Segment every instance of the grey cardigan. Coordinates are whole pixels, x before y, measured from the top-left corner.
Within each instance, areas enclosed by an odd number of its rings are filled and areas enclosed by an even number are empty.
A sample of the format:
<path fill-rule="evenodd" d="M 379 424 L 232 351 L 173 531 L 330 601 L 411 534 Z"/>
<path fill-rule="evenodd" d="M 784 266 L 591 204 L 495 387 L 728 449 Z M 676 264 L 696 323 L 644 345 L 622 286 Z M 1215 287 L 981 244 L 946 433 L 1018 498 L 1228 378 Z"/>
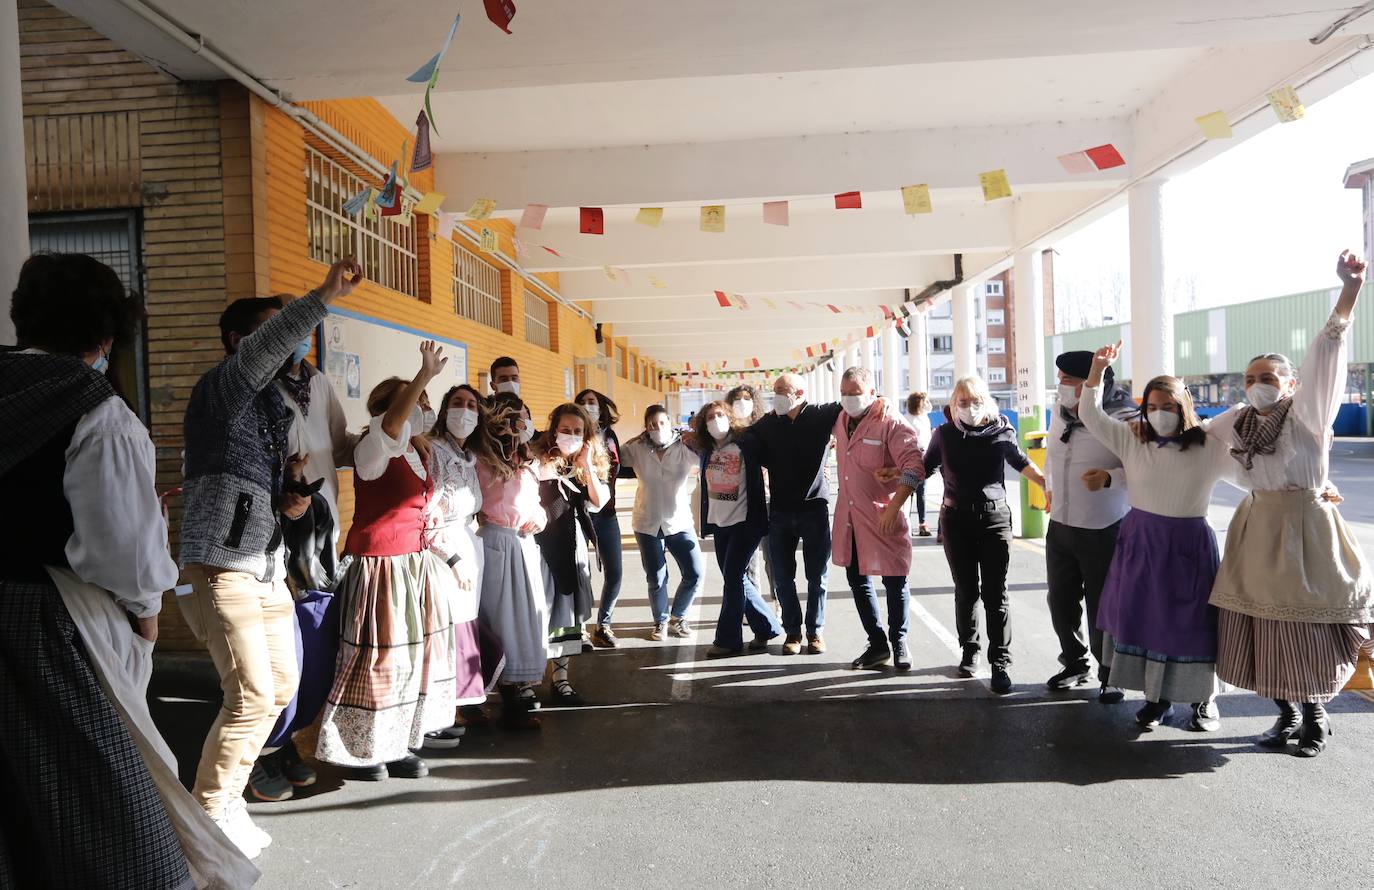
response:
<path fill-rule="evenodd" d="M 292 302 L 240 342 L 238 350 L 205 373 L 192 391 L 185 418 L 186 463 L 180 565 L 201 564 L 220 569 L 248 572 L 263 581 L 280 580 L 283 550 L 281 526 L 274 502 L 281 491 L 291 413 L 272 381 L 297 346 L 326 315 L 326 306 L 314 291 Z"/>

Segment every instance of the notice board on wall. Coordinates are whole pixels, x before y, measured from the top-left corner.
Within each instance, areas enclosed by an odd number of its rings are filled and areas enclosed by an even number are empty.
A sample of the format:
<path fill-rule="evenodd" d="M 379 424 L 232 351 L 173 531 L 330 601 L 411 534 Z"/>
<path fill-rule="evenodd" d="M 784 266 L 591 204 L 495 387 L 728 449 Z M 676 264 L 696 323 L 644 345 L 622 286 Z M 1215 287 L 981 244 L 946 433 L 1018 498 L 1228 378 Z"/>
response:
<path fill-rule="evenodd" d="M 448 361 L 443 371 L 428 385 L 427 392 L 432 406 L 437 412 L 440 399 L 451 386 L 468 382 L 467 347 L 465 343 L 344 309 L 330 307 L 321 335 L 322 367 L 343 406 L 350 431 L 359 431 L 370 421 L 365 402 L 373 386 L 392 376 L 411 380 L 420 367 L 420 343 L 425 340 L 436 340 Z"/>

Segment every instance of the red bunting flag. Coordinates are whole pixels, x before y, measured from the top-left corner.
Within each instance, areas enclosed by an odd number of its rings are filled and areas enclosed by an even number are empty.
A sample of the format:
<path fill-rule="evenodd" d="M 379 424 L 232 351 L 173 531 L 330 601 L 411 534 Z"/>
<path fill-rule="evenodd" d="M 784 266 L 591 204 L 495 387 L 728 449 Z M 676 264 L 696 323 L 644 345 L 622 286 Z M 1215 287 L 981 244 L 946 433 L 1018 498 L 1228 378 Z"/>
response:
<path fill-rule="evenodd" d="M 752 367 L 757 368 L 761 367 L 759 358 L 751 358 Z M 741 373 L 741 379 L 743 376 Z"/>
<path fill-rule="evenodd" d="M 888 305 L 880 304 L 879 308 L 882 310 L 885 319 L 894 319 L 894 314 L 892 310 Z"/>
<path fill-rule="evenodd" d="M 862 209 L 861 195 L 860 191 L 850 191 L 834 195 L 835 209 Z"/>
<path fill-rule="evenodd" d="M 1107 144 L 1087 149 L 1085 152 L 1099 170 L 1109 169 L 1126 165 L 1125 161 L 1117 149 L 1111 144 Z"/>
<path fill-rule="evenodd" d="M 826 304 L 826 308 L 828 308 L 832 313 L 839 314 L 842 312 L 836 305 L 832 304 Z"/>
<path fill-rule="evenodd" d="M 487 16 L 491 22 L 507 34 L 512 34 L 508 26 L 517 12 L 513 0 L 483 0 Z"/>
<path fill-rule="evenodd" d="M 870 338 L 875 337 L 875 331 L 873 326 L 868 326 L 866 330 L 866 336 Z"/>
<path fill-rule="evenodd" d="M 540 245 L 542 249 L 553 255 L 561 258 L 562 255 L 556 250 L 546 245 Z"/>
<path fill-rule="evenodd" d="M 581 207 L 580 212 L 580 233 L 587 234 L 604 235 L 604 210 L 599 207 Z"/>
<path fill-rule="evenodd" d="M 720 307 L 723 308 L 729 308 L 732 304 L 728 295 L 721 291 L 717 290 L 714 293 Z"/>
<path fill-rule="evenodd" d="M 814 358 L 815 355 L 811 346 L 807 346 L 805 349 L 806 356 L 809 358 Z"/>

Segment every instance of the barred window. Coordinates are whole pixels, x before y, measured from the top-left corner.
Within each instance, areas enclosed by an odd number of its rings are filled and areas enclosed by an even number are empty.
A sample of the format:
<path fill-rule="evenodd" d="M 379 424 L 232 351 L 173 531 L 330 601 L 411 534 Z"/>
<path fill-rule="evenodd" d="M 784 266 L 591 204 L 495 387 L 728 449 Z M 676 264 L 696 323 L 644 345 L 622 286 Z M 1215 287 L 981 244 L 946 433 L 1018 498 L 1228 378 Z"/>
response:
<path fill-rule="evenodd" d="M 312 259 L 329 265 L 352 254 L 361 264 L 366 278 L 388 288 L 418 298 L 418 266 L 416 228 L 410 217 L 380 217 L 368 220 L 364 211 L 354 218 L 343 212 L 343 204 L 369 184 L 314 149 L 307 147 L 307 207 L 309 254 Z"/>
<path fill-rule="evenodd" d="M 553 306 L 527 289 L 524 296 L 525 330 L 526 341 L 547 349 L 551 348 L 550 323 L 550 314 Z"/>
<path fill-rule="evenodd" d="M 502 320 L 500 286 L 500 272 L 498 268 L 484 261 L 474 254 L 455 245 L 453 271 L 456 314 L 498 330 L 502 330 Z"/>

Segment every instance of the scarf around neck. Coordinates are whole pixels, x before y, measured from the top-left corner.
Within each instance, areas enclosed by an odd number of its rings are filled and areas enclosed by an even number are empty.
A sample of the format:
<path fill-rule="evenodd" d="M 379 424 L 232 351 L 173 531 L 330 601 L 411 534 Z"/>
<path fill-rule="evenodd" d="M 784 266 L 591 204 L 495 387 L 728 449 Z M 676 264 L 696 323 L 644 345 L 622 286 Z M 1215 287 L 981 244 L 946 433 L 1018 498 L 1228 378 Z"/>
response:
<path fill-rule="evenodd" d="M 303 360 L 301 366 L 301 374 L 299 378 L 292 378 L 289 368 L 283 369 L 278 378 L 283 384 L 287 392 L 299 407 L 303 417 L 308 417 L 310 402 L 311 376 L 310 366 Z"/>
<path fill-rule="evenodd" d="M 1285 419 L 1292 405 L 1292 397 L 1281 400 L 1268 415 L 1262 415 L 1251 405 L 1240 409 L 1234 428 L 1234 441 L 1229 453 L 1248 470 L 1253 469 L 1253 460 L 1256 455 L 1266 455 L 1275 453 L 1277 440 L 1282 431 Z"/>

